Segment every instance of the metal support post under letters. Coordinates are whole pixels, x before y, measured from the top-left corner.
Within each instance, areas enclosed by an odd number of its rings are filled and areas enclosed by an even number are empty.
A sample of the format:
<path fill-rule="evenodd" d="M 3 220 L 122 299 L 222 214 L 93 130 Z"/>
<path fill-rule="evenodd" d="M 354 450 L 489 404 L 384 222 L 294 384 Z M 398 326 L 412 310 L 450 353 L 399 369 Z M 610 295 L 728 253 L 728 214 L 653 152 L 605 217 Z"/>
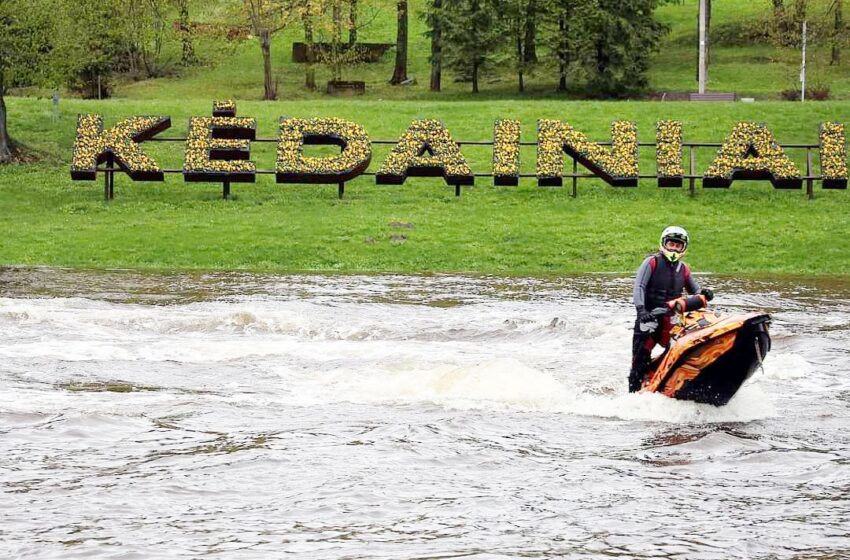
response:
<path fill-rule="evenodd" d="M 814 181 L 812 177 L 812 167 L 813 169 L 811 147 L 806 149 L 807 154 L 806 171 L 806 192 L 808 201 L 814 199 Z"/>
<path fill-rule="evenodd" d="M 690 146 L 689 149 L 690 154 L 689 163 L 689 170 L 688 175 L 690 176 L 689 181 L 689 192 L 690 196 L 695 196 L 695 186 L 696 180 L 694 175 L 696 166 L 694 146 Z"/>
<path fill-rule="evenodd" d="M 107 156 L 106 163 L 106 167 L 104 171 L 104 200 L 108 202 L 114 198 L 114 159 L 111 154 Z"/>
<path fill-rule="evenodd" d="M 577 160 L 573 157 L 573 169 L 572 186 L 572 190 L 571 194 L 572 198 L 577 198 L 577 184 L 578 180 L 577 173 L 578 168 L 577 165 Z"/>

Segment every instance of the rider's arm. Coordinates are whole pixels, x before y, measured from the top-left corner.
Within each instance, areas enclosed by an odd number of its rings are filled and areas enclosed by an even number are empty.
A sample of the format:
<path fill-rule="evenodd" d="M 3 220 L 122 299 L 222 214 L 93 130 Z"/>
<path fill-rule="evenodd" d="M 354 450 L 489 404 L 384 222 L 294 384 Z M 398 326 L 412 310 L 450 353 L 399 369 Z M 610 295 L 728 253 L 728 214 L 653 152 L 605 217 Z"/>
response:
<path fill-rule="evenodd" d="M 634 304 L 637 309 L 645 309 L 646 289 L 652 274 L 650 263 L 650 260 L 655 257 L 649 257 L 643 261 L 637 272 L 634 285 L 633 299 Z"/>
<path fill-rule="evenodd" d="M 690 268 L 685 264 L 685 288 L 688 294 L 694 295 L 700 293 L 700 286 L 691 273 Z"/>

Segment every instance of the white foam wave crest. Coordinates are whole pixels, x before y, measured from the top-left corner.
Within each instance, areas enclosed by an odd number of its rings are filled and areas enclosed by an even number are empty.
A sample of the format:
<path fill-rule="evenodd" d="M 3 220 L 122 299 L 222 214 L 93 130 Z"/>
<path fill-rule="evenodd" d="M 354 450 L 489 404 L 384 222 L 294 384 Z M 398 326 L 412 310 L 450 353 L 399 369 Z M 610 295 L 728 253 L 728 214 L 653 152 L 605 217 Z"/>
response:
<path fill-rule="evenodd" d="M 533 368 L 514 358 L 500 358 L 466 365 L 444 364 L 428 367 L 415 364 L 397 364 L 394 368 L 365 372 L 339 371 L 316 378 L 318 382 L 297 391 L 299 404 L 306 405 L 330 401 L 405 404 L 426 402 L 452 409 L 471 410 L 503 410 L 571 414 L 615 419 L 681 423 L 745 422 L 771 417 L 776 413 L 771 401 L 759 386 L 745 386 L 727 406 L 722 407 L 675 400 L 656 394 L 629 394 L 625 392 L 624 377 L 618 378 L 622 387 L 604 394 L 577 389 L 558 379 L 555 375 Z M 281 373 L 283 377 L 289 377 L 289 372 Z"/>
<path fill-rule="evenodd" d="M 611 336 L 610 327 L 603 319 L 587 317 L 567 322 L 561 317 L 586 314 L 536 304 L 519 306 L 516 313 L 506 317 L 504 308 L 491 304 L 475 304 L 449 309 L 407 304 L 355 304 L 333 305 L 299 301 L 210 302 L 168 306 L 157 306 L 109 303 L 76 298 L 60 299 L 0 300 L 0 324 L 15 342 L 7 344 L 0 340 L 0 357 L 56 357 L 65 360 L 164 360 L 200 362 L 233 360 L 251 356 L 297 353 L 299 344 L 307 348 L 314 343 L 391 341 L 435 343 L 475 342 L 482 343 L 545 343 L 565 339 Z"/>
<path fill-rule="evenodd" d="M 396 333 L 407 335 L 411 329 L 404 326 L 415 324 L 415 334 L 426 337 L 439 328 L 449 339 L 456 333 L 483 336 L 510 331 L 523 334 L 534 334 L 541 331 L 562 331 L 569 328 L 564 315 L 578 315 L 582 317 L 593 314 L 610 316 L 615 307 L 591 302 L 573 302 L 568 313 L 562 306 L 525 305 L 525 311 L 537 314 L 545 308 L 544 316 L 526 317 L 505 317 L 503 307 L 489 303 L 472 304 L 451 308 L 438 308 L 420 305 L 365 303 L 343 305 L 303 301 L 247 300 L 238 303 L 224 302 L 209 302 L 164 306 L 120 304 L 77 298 L 31 299 L 0 298 L 0 321 L 9 327 L 30 327 L 38 325 L 59 330 L 72 326 L 78 333 L 96 329 L 163 334 L 228 332 L 232 334 L 246 333 L 265 334 L 295 334 L 311 338 L 357 339 L 370 330 L 386 336 Z M 580 319 L 578 323 L 568 323 L 580 327 L 589 325 Z M 347 308 L 358 310 L 355 315 L 346 315 Z M 388 322 L 393 323 L 392 329 L 379 329 Z M 622 314 L 621 306 L 616 306 L 617 313 Z"/>

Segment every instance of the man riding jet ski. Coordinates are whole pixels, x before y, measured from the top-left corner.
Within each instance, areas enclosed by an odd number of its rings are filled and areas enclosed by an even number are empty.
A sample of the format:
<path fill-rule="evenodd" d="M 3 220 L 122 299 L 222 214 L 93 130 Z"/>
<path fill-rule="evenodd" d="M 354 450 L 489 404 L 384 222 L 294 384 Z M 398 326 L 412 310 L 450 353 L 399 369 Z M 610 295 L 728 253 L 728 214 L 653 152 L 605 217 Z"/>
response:
<path fill-rule="evenodd" d="M 635 280 L 633 298 L 637 314 L 634 329 L 632 351 L 633 358 L 629 379 L 629 392 L 635 392 L 640 389 L 642 381 L 650 366 L 651 354 L 657 343 L 666 348 L 669 344 L 670 329 L 672 325 L 668 316 L 656 317 L 650 311 L 665 306 L 667 302 L 682 296 L 685 290 L 689 294 L 702 294 L 709 300 L 714 297 L 710 289 L 703 290 L 691 274 L 690 268 L 682 260 L 687 251 L 689 243 L 689 235 L 685 229 L 677 226 L 670 226 L 662 232 L 659 243 L 659 251 L 644 260 L 637 272 Z"/>
<path fill-rule="evenodd" d="M 713 299 L 712 289 L 701 289 L 682 259 L 688 248 L 689 235 L 682 227 L 670 226 L 662 232 L 659 252 L 646 258 L 637 272 L 634 289 L 634 302 L 637 312 L 633 340 L 633 359 L 629 379 L 629 392 L 635 392 L 639 390 L 657 392 L 676 398 L 721 405 L 726 404 L 759 364 L 771 346 L 767 328 L 769 316 L 765 314 L 752 314 L 723 319 L 708 311 L 697 313 Z M 657 359 L 651 361 L 651 353 L 657 343 L 668 350 Z M 675 311 L 680 314 L 677 323 L 673 321 Z M 692 297 L 681 298 L 685 291 Z"/>

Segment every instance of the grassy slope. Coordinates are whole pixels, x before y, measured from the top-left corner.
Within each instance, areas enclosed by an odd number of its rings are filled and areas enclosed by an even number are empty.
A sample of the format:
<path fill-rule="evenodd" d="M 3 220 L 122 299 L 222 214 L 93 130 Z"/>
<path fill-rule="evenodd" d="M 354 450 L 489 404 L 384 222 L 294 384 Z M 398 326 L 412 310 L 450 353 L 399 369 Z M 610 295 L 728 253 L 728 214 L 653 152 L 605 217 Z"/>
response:
<path fill-rule="evenodd" d="M 117 91 L 118 96 L 142 99 L 161 98 L 218 98 L 259 99 L 262 94 L 262 70 L 260 52 L 256 41 L 250 40 L 234 46 L 226 54 L 210 55 L 212 64 L 185 72 L 183 77 L 141 81 L 120 86 Z M 777 98 L 778 92 L 798 86 L 800 52 L 777 49 L 769 45 L 729 46 L 718 43 L 712 52 L 709 89 L 715 91 L 733 91 L 762 99 Z M 410 75 L 417 78 L 419 84 L 408 87 L 392 87 L 386 83 L 392 73 L 393 50 L 379 64 L 362 64 L 346 73 L 345 78 L 366 80 L 368 97 L 378 99 L 415 99 L 448 100 L 472 98 L 469 83 L 455 83 L 449 74 L 444 75 L 442 94 L 428 92 L 430 42 L 424 35 L 425 27 L 419 15 L 424 0 L 411 0 Z M 695 91 L 696 50 L 695 45 L 697 0 L 685 0 L 680 3 L 667 4 L 658 8 L 657 17 L 672 28 L 661 50 L 654 57 L 649 76 L 652 89 L 659 91 Z M 309 92 L 303 87 L 304 67 L 290 62 L 291 42 L 304 39 L 300 28 L 294 26 L 274 38 L 273 49 L 274 64 L 281 77 L 281 98 L 287 100 L 322 97 L 321 92 Z M 737 25 L 754 25 L 770 11 L 770 0 L 714 0 L 712 27 L 722 36 Z M 360 40 L 372 42 L 395 42 L 395 2 L 391 0 L 372 0 L 363 3 L 361 19 L 370 23 L 360 31 Z M 831 86 L 834 98 L 846 99 L 850 90 L 850 65 L 830 67 L 827 62 L 828 51 L 824 48 L 809 48 L 809 74 L 811 83 L 820 82 Z M 516 79 L 508 69 L 486 75 L 479 99 L 508 98 L 516 96 Z M 553 66 L 543 64 L 527 80 L 528 88 L 527 97 L 556 97 L 557 78 Z M 221 20 L 222 13 L 207 6 L 206 11 L 195 15 L 200 19 Z M 810 11 L 813 17 L 817 17 L 825 10 L 826 0 L 812 0 Z M 323 84 L 330 78 L 327 70 L 319 69 L 316 83 Z M 202 43 L 199 50 L 222 49 L 220 44 Z"/>
<path fill-rule="evenodd" d="M 578 199 L 569 198 L 568 189 L 541 189 L 526 181 L 518 189 L 495 188 L 482 178 L 459 198 L 438 179 L 416 179 L 401 187 L 376 186 L 370 177 L 353 182 L 340 202 L 333 186 L 282 186 L 263 176 L 256 185 L 235 185 L 236 200 L 219 200 L 220 187 L 210 184 L 186 184 L 172 175 L 163 183 L 133 183 L 121 176 L 117 181 L 117 199 L 108 205 L 101 202 L 102 183 L 72 183 L 67 175 L 76 112 L 102 112 L 108 125 L 121 116 L 137 114 L 170 114 L 175 125 L 169 136 L 183 135 L 188 116 L 208 114 L 212 101 L 63 101 L 63 117 L 54 125 L 47 100 L 10 99 L 10 110 L 15 116 L 13 134 L 54 155 L 52 164 L 0 167 L 0 263 L 112 267 L 353 271 L 469 271 L 506 274 L 541 274 L 587 271 L 629 271 L 654 246 L 661 227 L 678 222 L 692 231 L 694 241 L 690 260 L 699 271 L 850 274 L 849 193 L 818 191 L 815 201 L 806 201 L 801 191 L 775 191 L 767 184 L 736 183 L 731 190 L 702 191 L 691 199 L 685 190 L 660 190 L 648 181 L 636 189 L 614 189 L 592 181 L 582 182 Z M 597 140 L 604 138 L 614 117 L 637 121 L 641 140 L 652 141 L 656 118 L 683 119 L 688 140 L 720 141 L 737 119 L 767 121 L 781 143 L 816 142 L 818 123 L 824 120 L 850 121 L 850 105 L 845 103 L 779 104 L 602 103 L 550 101 L 434 102 L 326 101 L 277 102 L 239 102 L 240 114 L 258 117 L 261 137 L 273 136 L 278 115 L 325 115 L 352 119 L 365 125 L 373 139 L 397 137 L 412 117 L 439 116 L 459 140 L 489 139 L 494 118 L 506 116 L 522 119 L 525 139 L 534 140 L 534 121 L 546 117 L 565 118 Z M 182 146 L 162 143 L 146 145 L 165 168 L 181 167 Z M 477 172 L 489 171 L 490 151 L 471 148 L 464 151 Z M 261 168 L 271 168 L 273 145 L 257 145 L 253 157 Z M 699 168 L 704 170 L 713 155 L 711 149 L 700 153 Z M 534 151 L 524 152 L 524 171 L 533 170 Z M 652 153 L 643 153 L 642 169 L 652 171 Z M 373 170 L 387 150 L 376 150 Z M 413 223 L 412 229 L 394 227 L 393 222 Z"/>

